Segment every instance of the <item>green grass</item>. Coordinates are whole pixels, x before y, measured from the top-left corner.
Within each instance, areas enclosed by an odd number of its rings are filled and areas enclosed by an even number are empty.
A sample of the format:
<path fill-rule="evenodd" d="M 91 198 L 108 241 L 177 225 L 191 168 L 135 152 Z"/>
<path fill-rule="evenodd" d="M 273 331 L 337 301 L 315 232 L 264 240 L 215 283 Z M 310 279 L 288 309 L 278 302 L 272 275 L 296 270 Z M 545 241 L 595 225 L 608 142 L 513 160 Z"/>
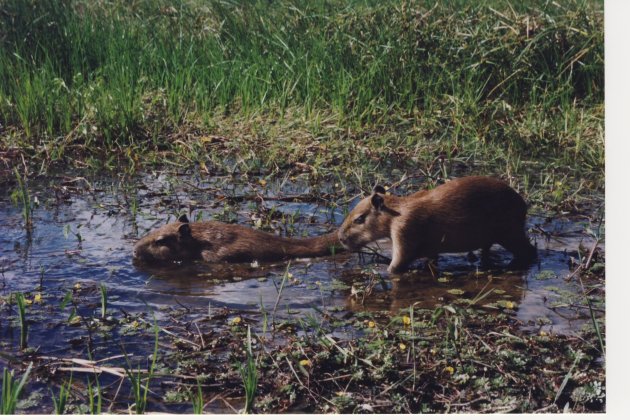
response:
<path fill-rule="evenodd" d="M 88 377 L 87 385 L 88 413 L 94 415 L 101 414 L 102 410 L 102 389 L 98 377 L 95 373 L 95 379 L 94 384 Z"/>
<path fill-rule="evenodd" d="M 14 168 L 15 179 L 17 183 L 17 188 L 11 193 L 11 198 L 15 206 L 22 206 L 22 215 L 26 232 L 31 232 L 33 228 L 33 204 L 28 189 L 26 176 L 21 175 L 16 166 Z"/>
<path fill-rule="evenodd" d="M 1 0 L 0 9 L 0 117 L 6 126 L 0 140 L 3 147 L 48 164 L 79 157 L 83 166 L 112 168 L 122 163 L 130 169 L 165 157 L 212 165 L 214 170 L 254 171 L 305 163 L 318 173 L 339 167 L 385 170 L 374 162 L 388 160 L 397 165 L 424 168 L 438 151 L 495 161 L 514 171 L 521 160 L 542 159 L 603 174 L 603 106 L 604 84 L 603 2 L 575 0 L 559 3 L 536 0 L 516 4 L 498 0 L 430 2 L 336 0 L 224 1 L 105 1 Z M 228 141 L 213 140 L 210 135 L 224 136 Z"/>
<path fill-rule="evenodd" d="M 60 415 L 65 414 L 67 406 L 68 396 L 69 398 L 72 382 L 72 374 L 68 381 L 63 383 L 60 387 L 58 397 L 55 397 L 51 390 L 51 395 L 53 403 L 54 409 L 54 414 Z"/>
<path fill-rule="evenodd" d="M 189 390 L 190 395 L 190 399 L 192 403 L 193 409 L 193 414 L 203 414 L 204 404 L 204 399 L 199 378 L 197 378 L 197 383 L 196 392 Z"/>
<path fill-rule="evenodd" d="M 24 296 L 21 292 L 15 294 L 16 303 L 18 308 L 18 313 L 20 328 L 20 348 L 24 350 L 27 346 L 28 328 L 28 324 L 26 318 L 26 304 Z"/>
<path fill-rule="evenodd" d="M 132 406 L 135 414 L 142 414 L 147 410 L 148 400 L 149 384 L 153 376 L 156 365 L 157 359 L 159 339 L 159 328 L 155 320 L 154 329 L 154 349 L 150 365 L 147 373 L 143 374 L 139 365 L 135 371 L 131 366 L 126 354 L 125 357 L 127 364 L 125 368 L 126 375 L 131 384 L 131 389 L 134 402 Z"/>
<path fill-rule="evenodd" d="M 101 318 L 104 319 L 106 318 L 108 302 L 108 298 L 106 286 L 104 284 L 100 284 L 101 309 Z"/>
<path fill-rule="evenodd" d="M 255 359 L 253 355 L 251 343 L 252 343 L 250 327 L 248 326 L 247 334 L 246 349 L 247 358 L 246 362 L 241 364 L 239 368 L 245 393 L 245 402 L 244 413 L 250 414 L 253 411 L 259 374 Z"/>
<path fill-rule="evenodd" d="M 28 377 L 32 367 L 32 363 L 31 362 L 23 375 L 19 383 L 16 384 L 14 380 L 12 371 L 9 371 L 6 367 L 3 369 L 2 392 L 0 403 L 0 414 L 5 415 L 10 414 L 14 414 L 19 397 Z"/>

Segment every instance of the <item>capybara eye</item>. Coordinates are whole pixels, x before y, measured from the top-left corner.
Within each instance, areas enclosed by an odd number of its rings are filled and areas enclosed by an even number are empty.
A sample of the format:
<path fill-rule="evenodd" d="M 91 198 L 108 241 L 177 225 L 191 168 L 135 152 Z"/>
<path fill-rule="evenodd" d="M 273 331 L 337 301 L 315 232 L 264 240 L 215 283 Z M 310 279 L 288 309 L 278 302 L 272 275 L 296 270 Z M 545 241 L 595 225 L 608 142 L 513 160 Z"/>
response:
<path fill-rule="evenodd" d="M 363 224 L 365 222 L 366 216 L 365 214 L 362 215 L 354 219 L 353 223 L 356 224 Z"/>
<path fill-rule="evenodd" d="M 159 246 L 165 246 L 167 244 L 168 240 L 166 237 L 160 237 L 155 240 L 155 244 Z"/>

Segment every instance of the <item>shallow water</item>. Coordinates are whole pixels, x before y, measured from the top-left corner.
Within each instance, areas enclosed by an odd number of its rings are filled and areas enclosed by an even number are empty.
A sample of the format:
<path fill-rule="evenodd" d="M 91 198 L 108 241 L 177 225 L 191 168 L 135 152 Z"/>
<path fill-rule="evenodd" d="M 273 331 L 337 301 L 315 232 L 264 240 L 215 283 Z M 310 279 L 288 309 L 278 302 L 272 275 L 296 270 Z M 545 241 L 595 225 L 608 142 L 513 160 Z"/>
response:
<path fill-rule="evenodd" d="M 29 346 L 39 348 L 40 354 L 84 357 L 85 331 L 67 323 L 70 307 L 62 309 L 58 306 L 69 289 L 80 287 L 92 303 L 77 306 L 78 315 L 88 316 L 99 310 L 99 284 L 107 287 L 110 312 L 155 314 L 159 323 L 168 323 L 170 309 L 184 308 L 195 316 L 227 308 L 260 317 L 261 307 L 266 313 L 275 310 L 277 319 L 292 318 L 295 314 L 385 310 L 395 314 L 398 310 L 411 307 L 430 308 L 453 301 L 463 303 L 489 292 L 477 305 L 486 307 L 507 306 L 528 331 L 546 330 L 567 335 L 579 330 L 589 315 L 583 308 L 573 307 L 562 300 L 563 293 L 579 291 L 574 282 L 565 280 L 571 271 L 570 260 L 578 257 L 578 246 L 588 249 L 595 243 L 588 230 L 594 229 L 588 216 L 547 219 L 541 216 L 530 216 L 528 225 L 539 250 L 539 262 L 527 270 L 511 272 L 505 270 L 511 256 L 499 247 L 493 248 L 493 269 L 483 269 L 464 255 L 442 255 L 438 262 L 437 271 L 431 272 L 418 260 L 417 268 L 398 279 L 391 279 L 386 272 L 386 264 L 378 263 L 369 255 L 345 254 L 332 257 L 289 262 L 287 283 L 282 285 L 287 262 L 254 266 L 250 264 L 213 265 L 201 263 L 183 267 L 157 268 L 136 267 L 132 264 L 131 251 L 135 240 L 154 228 L 173 220 L 176 212 L 186 212 L 194 219 L 229 220 L 252 226 L 257 216 L 266 217 L 270 214 L 256 206 L 256 195 L 264 198 L 264 208 L 276 210 L 272 225 L 284 235 L 289 228 L 293 235 L 315 235 L 330 231 L 343 220 L 344 212 L 356 202 L 344 203 L 290 202 L 288 196 L 331 193 L 337 186 L 312 187 L 302 180 L 284 180 L 264 186 L 255 179 L 248 182 L 228 177 L 205 180 L 161 174 L 156 176 L 148 174 L 129 184 L 109 179 L 86 181 L 80 178 L 55 178 L 49 185 L 31 184 L 29 188 L 40 204 L 34 211 L 34 229 L 30 235 L 24 228 L 20 210 L 12 204 L 7 190 L 0 196 L 0 225 L 4 226 L 0 240 L 0 294 L 5 297 L 17 291 L 33 294 L 41 284 L 42 302 L 49 304 L 42 312 L 29 307 Z M 8 353 L 18 351 L 19 331 L 15 323 L 0 321 L 0 350 Z M 117 335 L 99 337 L 94 346 L 99 358 L 120 353 Z M 126 343 L 130 350 L 147 353 L 153 350 L 144 341 Z M 387 256 L 389 243 L 384 241 L 381 252 Z M 367 285 L 373 285 L 371 293 L 364 293 Z"/>

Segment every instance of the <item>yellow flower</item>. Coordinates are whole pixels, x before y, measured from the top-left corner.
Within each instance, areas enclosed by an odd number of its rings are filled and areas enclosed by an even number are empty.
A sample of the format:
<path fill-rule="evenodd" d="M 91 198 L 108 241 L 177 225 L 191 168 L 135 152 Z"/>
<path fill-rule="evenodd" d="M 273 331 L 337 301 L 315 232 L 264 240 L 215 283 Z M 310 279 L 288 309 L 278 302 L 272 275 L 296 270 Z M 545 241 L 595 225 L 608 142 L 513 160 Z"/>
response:
<path fill-rule="evenodd" d="M 36 293 L 38 294 L 35 294 L 33 298 L 33 302 L 37 303 L 41 303 L 42 299 L 42 297 L 40 293 Z"/>
<path fill-rule="evenodd" d="M 451 376 L 454 372 L 454 368 L 452 366 L 448 366 L 444 368 L 444 371 L 450 374 Z"/>
<path fill-rule="evenodd" d="M 548 333 L 546 331 L 542 330 L 539 333 L 540 336 L 548 336 Z"/>
<path fill-rule="evenodd" d="M 26 305 L 30 305 L 34 302 L 30 299 L 24 298 L 24 302 Z"/>
<path fill-rule="evenodd" d="M 81 289 L 81 284 L 77 282 L 77 283 L 74 284 L 73 288 L 77 290 Z"/>
<path fill-rule="evenodd" d="M 311 366 L 311 362 L 309 360 L 305 359 L 304 360 L 300 360 L 299 364 L 304 367 L 309 366 Z"/>
<path fill-rule="evenodd" d="M 405 315 L 405 316 L 402 317 L 402 321 L 405 326 L 407 326 L 411 325 L 411 321 L 410 317 Z"/>
<path fill-rule="evenodd" d="M 371 328 L 375 328 L 376 325 L 374 321 L 369 321 L 368 323 L 368 327 Z"/>
<path fill-rule="evenodd" d="M 403 343 L 399 343 L 399 347 L 401 351 L 407 350 L 406 349 L 407 346 Z"/>
<path fill-rule="evenodd" d="M 230 323 L 233 325 L 238 325 L 242 323 L 242 318 L 240 316 L 236 316 L 230 320 Z"/>
<path fill-rule="evenodd" d="M 134 329 L 137 329 L 140 325 L 140 324 L 137 320 L 133 320 L 135 321 L 131 322 L 130 327 Z"/>
<path fill-rule="evenodd" d="M 265 179 L 261 179 L 258 181 L 260 185 L 264 187 L 265 185 L 266 187 L 267 181 Z"/>

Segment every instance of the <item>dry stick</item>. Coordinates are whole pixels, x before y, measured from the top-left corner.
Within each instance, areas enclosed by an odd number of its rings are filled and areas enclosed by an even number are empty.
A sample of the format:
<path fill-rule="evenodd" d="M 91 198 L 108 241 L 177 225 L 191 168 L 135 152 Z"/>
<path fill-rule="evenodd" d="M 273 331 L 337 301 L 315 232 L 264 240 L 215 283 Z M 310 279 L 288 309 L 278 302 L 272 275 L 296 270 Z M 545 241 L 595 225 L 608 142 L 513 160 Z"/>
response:
<path fill-rule="evenodd" d="M 191 345 L 197 350 L 200 350 L 200 346 L 197 344 L 189 340 L 185 339 L 166 329 L 158 326 L 159 330 L 163 332 Z M 143 322 L 147 324 L 151 324 L 142 318 L 140 316 L 138 319 Z"/>
<path fill-rule="evenodd" d="M 206 402 L 202 408 L 203 409 L 205 409 L 208 405 L 212 403 L 218 399 L 222 399 L 225 402 L 224 397 L 230 396 L 229 395 L 234 392 L 232 391 L 225 391 L 223 392 L 218 394 L 213 397 L 207 402 Z M 230 406 L 233 410 L 234 410 L 234 408 Z"/>
<path fill-rule="evenodd" d="M 203 336 L 201 332 L 197 323 L 195 322 L 193 322 L 198 332 L 200 339 L 201 343 L 201 347 L 202 349 L 205 348 L 205 340 L 204 342 Z"/>
<path fill-rule="evenodd" d="M 273 308 L 272 315 L 272 324 L 275 329 L 275 316 L 276 312 L 281 296 L 284 286 L 285 283 L 288 277 L 290 265 L 290 261 L 287 265 L 280 287 L 276 301 Z"/>
<path fill-rule="evenodd" d="M 580 272 L 589 268 L 592 259 L 595 251 L 598 245 L 600 240 L 598 239 L 597 239 L 594 244 L 589 253 L 587 260 L 584 264 L 580 264 L 574 272 L 573 272 L 567 277 L 564 279 L 567 281 L 571 280 L 572 278 Z"/>
<path fill-rule="evenodd" d="M 235 414 L 240 412 L 234 408 L 223 396 L 219 396 L 220 400 L 231 409 Z"/>
<path fill-rule="evenodd" d="M 119 393 L 121 388 L 124 381 L 124 378 L 121 378 L 120 381 L 119 385 L 113 398 L 108 409 L 108 412 L 111 412 L 115 401 Z"/>

